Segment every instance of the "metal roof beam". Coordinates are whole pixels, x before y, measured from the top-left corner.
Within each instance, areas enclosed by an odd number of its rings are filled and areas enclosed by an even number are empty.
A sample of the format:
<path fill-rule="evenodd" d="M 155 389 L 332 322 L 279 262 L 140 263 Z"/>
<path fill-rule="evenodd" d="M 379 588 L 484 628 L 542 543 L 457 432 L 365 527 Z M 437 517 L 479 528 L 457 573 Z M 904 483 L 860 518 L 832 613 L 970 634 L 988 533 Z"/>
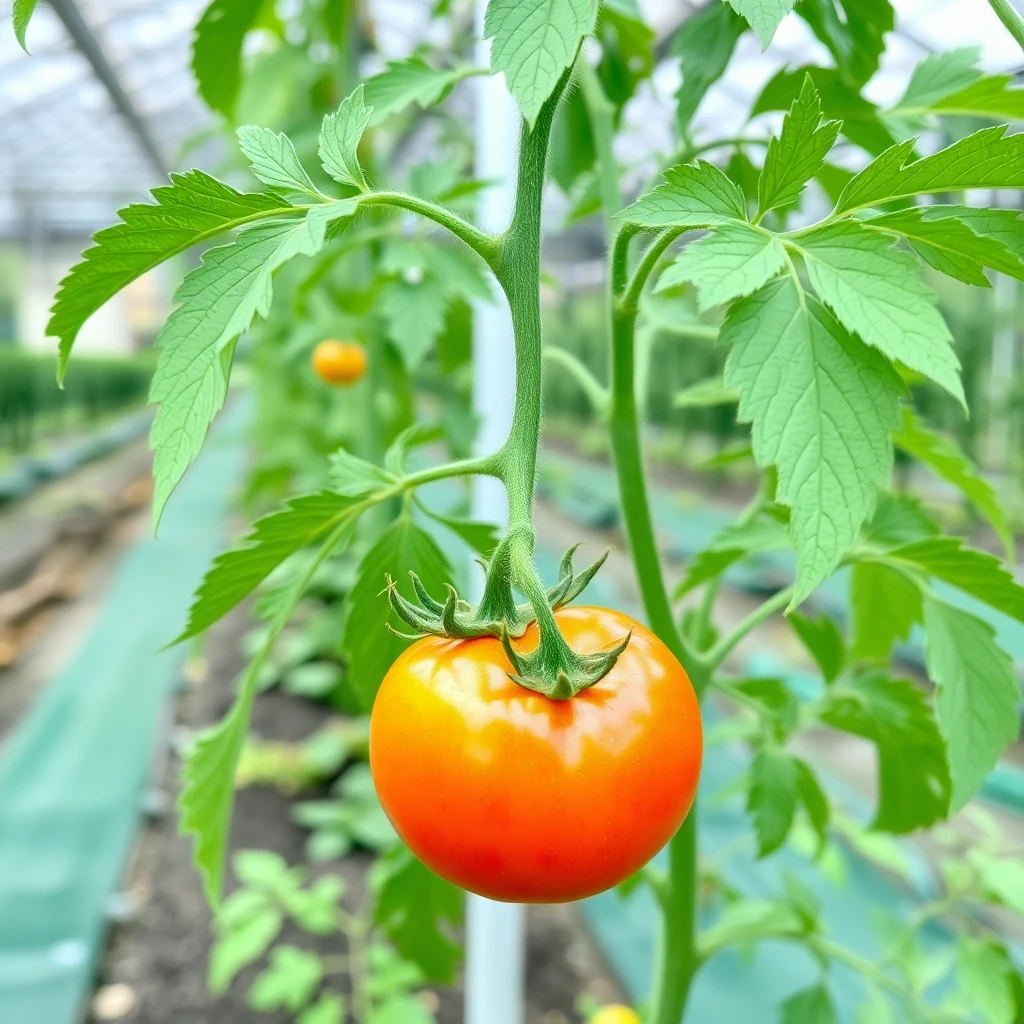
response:
<path fill-rule="evenodd" d="M 116 108 L 125 120 L 152 165 L 162 177 L 169 173 L 167 165 L 148 127 L 136 110 L 130 98 L 122 86 L 101 45 L 83 18 L 73 0 L 50 0 L 50 4 L 63 24 L 79 50 L 88 61 L 97 77 L 106 89 Z"/>

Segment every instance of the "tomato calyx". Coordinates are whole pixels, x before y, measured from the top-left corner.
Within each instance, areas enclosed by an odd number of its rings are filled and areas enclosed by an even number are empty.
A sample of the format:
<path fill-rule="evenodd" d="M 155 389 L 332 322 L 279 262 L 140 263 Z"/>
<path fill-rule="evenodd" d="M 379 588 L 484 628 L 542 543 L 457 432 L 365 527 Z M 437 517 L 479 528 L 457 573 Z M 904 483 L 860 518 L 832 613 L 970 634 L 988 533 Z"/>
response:
<path fill-rule="evenodd" d="M 410 641 L 431 635 L 454 639 L 470 639 L 488 636 L 501 639 L 513 671 L 508 674 L 516 683 L 554 699 L 568 699 L 597 682 L 609 671 L 630 640 L 629 636 L 610 650 L 583 655 L 571 650 L 559 631 L 552 614 L 579 596 L 607 559 L 608 551 L 577 575 L 572 560 L 579 545 L 573 545 L 561 559 L 558 582 L 541 592 L 543 600 L 518 604 L 514 600 L 513 542 L 508 536 L 499 544 L 486 568 L 486 580 L 481 602 L 475 607 L 462 599 L 451 585 L 443 603 L 432 596 L 415 573 L 409 573 L 419 604 L 402 597 L 392 579 L 388 577 L 388 600 L 394 612 L 416 632 L 397 634 Z M 541 639 L 536 650 L 526 653 L 513 649 L 510 639 L 521 637 L 531 623 L 537 621 Z"/>

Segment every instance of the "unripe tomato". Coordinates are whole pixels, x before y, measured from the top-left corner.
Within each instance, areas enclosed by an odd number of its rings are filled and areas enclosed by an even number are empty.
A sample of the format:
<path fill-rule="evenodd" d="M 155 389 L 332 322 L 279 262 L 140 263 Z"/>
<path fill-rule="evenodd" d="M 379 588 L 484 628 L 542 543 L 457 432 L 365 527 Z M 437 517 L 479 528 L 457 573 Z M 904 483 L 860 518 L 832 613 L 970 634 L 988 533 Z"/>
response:
<path fill-rule="evenodd" d="M 521 902 L 566 902 L 587 897 L 617 884 L 643 866 L 674 834 L 692 805 L 701 768 L 702 732 L 698 702 L 686 673 L 664 644 L 645 627 L 616 610 L 570 606 L 555 613 L 568 645 L 582 654 L 611 648 L 632 629 L 632 638 L 608 675 L 569 701 L 553 701 L 510 680 L 508 659 L 498 639 L 453 640 L 431 637 L 417 641 L 395 661 L 380 687 L 370 721 L 370 763 L 379 798 L 395 829 L 414 853 L 435 872 L 469 891 L 497 900 Z M 514 646 L 527 652 L 539 642 L 535 625 Z"/>
<path fill-rule="evenodd" d="M 590 1020 L 588 1024 L 642 1024 L 638 1015 L 632 1008 L 619 1004 L 613 1004 L 602 1007 Z"/>
<path fill-rule="evenodd" d="M 312 358 L 313 367 L 318 376 L 327 383 L 338 385 L 352 384 L 362 378 L 366 369 L 367 361 L 364 349 L 356 343 L 329 339 L 321 342 L 315 347 Z"/>

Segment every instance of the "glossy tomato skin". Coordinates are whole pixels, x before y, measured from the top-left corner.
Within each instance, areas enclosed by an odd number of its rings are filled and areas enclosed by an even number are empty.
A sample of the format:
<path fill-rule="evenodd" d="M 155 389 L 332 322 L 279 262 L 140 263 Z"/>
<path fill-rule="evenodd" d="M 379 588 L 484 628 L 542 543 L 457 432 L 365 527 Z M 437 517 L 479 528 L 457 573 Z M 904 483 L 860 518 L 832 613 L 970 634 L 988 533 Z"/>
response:
<path fill-rule="evenodd" d="M 367 361 L 364 349 L 357 343 L 328 339 L 321 342 L 315 347 L 312 359 L 314 370 L 321 379 L 327 383 L 338 385 L 352 384 L 361 379 L 366 371 Z"/>
<path fill-rule="evenodd" d="M 490 638 L 462 641 L 430 637 L 416 642 L 397 659 L 381 685 L 371 716 L 370 762 L 378 794 L 390 821 L 413 852 L 437 873 L 466 889 L 492 899 L 519 902 L 568 902 L 608 889 L 639 869 L 669 840 L 684 819 L 695 797 L 702 759 L 702 733 L 698 702 L 682 666 L 648 629 L 618 611 L 573 606 L 555 613 L 569 646 L 582 654 L 607 649 L 633 630 L 629 645 L 603 680 L 568 701 L 552 701 L 511 681 L 508 660 L 498 640 Z M 538 640 L 533 626 L 516 645 L 530 651 Z"/>

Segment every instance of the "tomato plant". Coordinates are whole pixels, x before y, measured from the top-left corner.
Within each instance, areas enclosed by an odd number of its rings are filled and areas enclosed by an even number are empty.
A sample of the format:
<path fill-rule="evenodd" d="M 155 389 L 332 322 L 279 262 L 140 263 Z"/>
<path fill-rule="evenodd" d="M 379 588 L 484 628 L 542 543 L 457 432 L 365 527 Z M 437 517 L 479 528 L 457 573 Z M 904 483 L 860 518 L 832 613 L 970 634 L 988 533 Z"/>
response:
<path fill-rule="evenodd" d="M 409 56 L 358 85 L 349 62 L 344 98 L 322 118 L 316 138 L 247 125 L 238 144 L 265 189 L 245 193 L 198 170 L 175 176 L 148 204 L 129 207 L 62 283 L 49 329 L 60 341 L 62 375 L 79 326 L 103 301 L 153 264 L 151 224 L 160 222 L 163 259 L 221 232 L 239 231 L 186 278 L 162 336 L 153 393 L 157 517 L 224 401 L 237 341 L 257 317 L 270 317 L 257 357 L 277 366 L 328 333 L 317 304 L 325 292 L 378 327 L 368 344 L 370 376 L 390 358 L 397 384 L 381 409 L 362 391 L 380 426 L 315 459 L 310 488 L 260 520 L 240 545 L 218 559 L 198 594 L 182 639 L 198 635 L 291 559 L 262 640 L 228 717 L 193 746 L 180 806 L 212 904 L 219 901 L 234 781 L 261 670 L 306 588 L 344 549 L 359 556 L 341 640 L 355 697 L 373 714 L 371 757 L 382 802 L 413 852 L 463 886 L 503 898 L 549 899 L 588 894 L 637 868 L 667 838 L 665 861 L 639 870 L 661 914 L 647 1024 L 679 1024 L 698 971 L 726 949 L 783 941 L 808 952 L 820 976 L 781 1005 L 786 1022 L 835 1020 L 831 970 L 851 967 L 863 978 L 866 1020 L 1010 1021 L 1024 1003 L 1007 941 L 978 916 L 988 906 L 1021 911 L 1010 849 L 994 837 L 942 871 L 942 892 L 907 923 L 886 923 L 900 948 L 877 963 L 829 937 L 814 897 L 796 880 L 756 902 L 743 900 L 710 865 L 699 887 L 698 816 L 690 810 L 701 740 L 693 700 L 731 708 L 730 734 L 750 752 L 743 787 L 758 856 L 768 857 L 802 834 L 819 864 L 843 841 L 879 855 L 888 837 L 933 827 L 966 809 L 1019 729 L 1020 678 L 986 615 L 1024 622 L 1024 590 L 1008 567 L 1015 559 L 1013 530 L 996 492 L 956 444 L 924 420 L 928 409 L 967 410 L 960 363 L 939 294 L 989 284 L 993 272 L 1024 280 L 1024 228 L 1017 209 L 977 205 L 977 192 L 1024 188 L 1024 138 L 1004 123 L 1024 119 L 1024 93 L 1008 75 L 984 74 L 969 50 L 928 55 L 915 69 L 900 100 L 883 108 L 865 98 L 896 20 L 889 0 L 714 0 L 678 27 L 671 44 L 683 74 L 660 173 L 638 188 L 644 168 L 622 169 L 614 143 L 628 102 L 655 67 L 655 35 L 632 0 L 490 0 L 483 32 L 492 45 L 489 68 L 460 62 L 460 51 Z M 655 531 L 642 447 L 643 406 L 659 331 L 681 346 L 715 338 L 723 366 L 689 390 L 688 403 L 732 408 L 758 483 L 745 509 L 693 559 L 679 587 L 670 591 Z M 574 574 L 571 551 L 551 587 L 539 576 L 534 514 L 544 361 L 576 383 L 609 435 L 625 532 L 649 632 L 609 612 L 567 608 L 601 566 Z M 514 211 L 507 230 L 494 235 L 474 223 L 463 161 L 409 175 L 406 190 L 372 143 L 381 126 L 441 104 L 464 77 L 502 73 L 523 117 Z M 507 301 L 516 337 L 515 410 L 508 438 L 492 453 L 428 460 L 409 400 L 415 372 L 447 386 L 457 377 L 445 324 L 498 289 Z M 603 216 L 607 242 L 606 383 L 568 351 L 541 338 L 542 199 L 549 174 L 570 199 L 570 217 Z M 778 71 L 761 90 L 739 136 L 694 138 L 693 117 L 748 30 L 767 48 L 783 18 L 793 16 L 818 40 L 820 64 Z M 870 827 L 852 821 L 794 740 L 825 727 L 872 744 L 878 781 Z M 738 671 L 735 652 L 750 632 L 779 615 L 819 669 L 813 699 L 800 699 L 783 680 Z M 945 533 L 924 503 L 892 482 L 897 451 L 957 490 L 997 537 L 999 555 Z M 509 503 L 504 535 L 429 507 L 418 491 L 427 484 L 479 475 L 501 481 Z M 793 553 L 792 580 L 726 624 L 719 600 L 728 570 L 780 549 Z M 460 600 L 427 518 L 488 557 L 480 605 Z M 955 965 L 913 957 L 923 929 L 940 917 L 963 929 Z M 298 256 L 314 267 L 289 295 L 309 333 L 298 340 L 271 305 L 271 279 L 288 282 Z M 929 691 L 901 676 L 893 650 L 917 629 L 923 636 Z M 838 588 L 850 597 L 846 622 L 799 610 Z M 1024 22 L 1007 1 L 989 3 L 1023 47 Z M 416 235 L 395 230 L 394 212 L 428 227 Z M 522 827 L 515 851 L 497 840 L 510 821 Z M 276 399 L 269 416 L 294 416 Z M 299 59 L 296 75 L 322 76 Z M 286 494 L 296 459 L 285 456 Z"/>
<path fill-rule="evenodd" d="M 569 902 L 608 889 L 640 869 L 675 833 L 695 797 L 702 751 L 699 709 L 685 672 L 665 646 L 642 625 L 608 609 L 569 607 L 555 612 L 556 621 L 571 650 L 579 655 L 612 647 L 628 635 L 630 640 L 606 675 L 571 699 L 552 699 L 517 683 L 515 666 L 497 638 L 454 640 L 431 636 L 410 646 L 391 667 L 377 694 L 371 720 L 371 765 L 382 805 L 408 847 L 439 874 L 469 890 L 491 898 L 521 902 Z M 534 626 L 510 644 L 513 652 L 535 650 L 539 638 Z M 509 774 L 523 774 L 515 788 L 508 785 Z"/>

